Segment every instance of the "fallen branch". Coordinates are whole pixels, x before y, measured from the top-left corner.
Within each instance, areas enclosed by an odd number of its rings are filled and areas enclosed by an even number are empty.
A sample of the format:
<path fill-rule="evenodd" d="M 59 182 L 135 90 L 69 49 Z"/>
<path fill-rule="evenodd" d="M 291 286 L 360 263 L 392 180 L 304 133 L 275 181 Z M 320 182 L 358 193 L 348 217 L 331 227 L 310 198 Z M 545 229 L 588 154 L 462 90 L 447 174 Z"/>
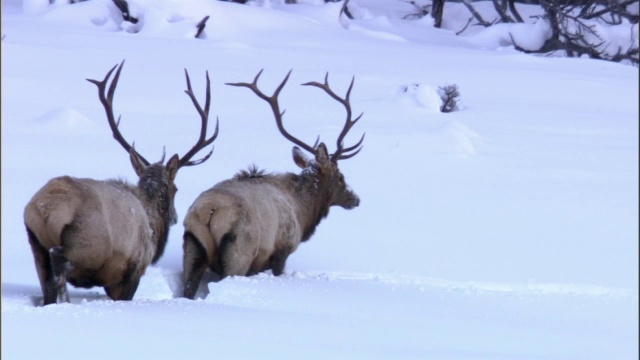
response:
<path fill-rule="evenodd" d="M 207 15 L 196 25 L 197 29 L 197 31 L 195 35 L 195 39 L 196 38 L 202 39 L 201 35 L 202 35 L 204 30 L 206 26 L 206 23 L 210 17 L 211 16 Z"/>

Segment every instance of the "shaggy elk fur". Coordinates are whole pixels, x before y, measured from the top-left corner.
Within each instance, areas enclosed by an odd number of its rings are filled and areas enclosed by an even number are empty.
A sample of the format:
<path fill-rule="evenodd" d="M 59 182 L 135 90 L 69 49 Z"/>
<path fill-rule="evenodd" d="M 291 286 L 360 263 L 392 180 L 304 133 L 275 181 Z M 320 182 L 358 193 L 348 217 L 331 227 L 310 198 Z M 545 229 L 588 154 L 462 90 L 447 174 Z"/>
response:
<path fill-rule="evenodd" d="M 129 300 L 133 298 L 140 280 L 148 265 L 157 261 L 164 251 L 170 226 L 178 222 L 173 200 L 177 190 L 174 181 L 180 167 L 201 164 L 209 158 L 213 150 L 199 160 L 190 161 L 194 155 L 214 141 L 218 132 L 218 123 L 213 135 L 205 140 L 210 100 L 209 78 L 207 73 L 206 103 L 204 110 L 199 105 L 192 90 L 188 74 L 185 69 L 188 90 L 186 91 L 201 116 L 201 133 L 198 142 L 181 158 L 176 154 L 164 165 L 164 158 L 158 162 L 151 164 L 124 140 L 118 128 L 119 122 L 115 120 L 112 106 L 114 93 L 124 62 L 118 68 L 107 93 L 107 83 L 116 66 L 109 71 L 103 81 L 87 80 L 98 86 L 100 100 L 105 109 L 108 122 L 115 138 L 129 154 L 132 165 L 139 179 L 135 186 L 120 180 L 109 180 L 103 181 L 65 176 L 52 179 L 36 193 L 26 206 L 24 213 L 24 220 L 43 294 L 44 305 L 60 302 L 69 302 L 66 286 L 67 281 L 74 286 L 88 288 L 101 285 L 109 297 L 115 300 Z"/>
<path fill-rule="evenodd" d="M 184 220 L 184 297 L 193 299 L 207 267 L 222 278 L 232 275 L 250 275 L 270 269 L 275 276 L 282 275 L 288 256 L 295 251 L 301 241 L 308 240 L 321 220 L 327 216 L 330 207 L 336 205 L 349 210 L 358 206 L 360 201 L 357 195 L 351 191 L 338 167 L 338 160 L 350 158 L 360 151 L 364 135 L 355 145 L 345 148 L 342 142 L 350 128 L 359 120 L 362 114 L 352 121 L 349 95 L 353 86 L 353 79 L 344 99 L 336 95 L 328 86 L 328 73 L 323 84 L 312 82 L 304 84 L 319 87 L 347 109 L 346 123 L 338 138 L 336 152 L 330 155 L 324 142 L 310 146 L 289 134 L 281 124 L 284 112 L 280 112 L 277 97 L 287 81 L 291 72 L 284 79 L 271 97 L 267 96 L 258 89 L 257 83 L 261 70 L 252 83 L 233 83 L 228 85 L 247 87 L 270 104 L 278 127 L 283 136 L 294 143 L 293 160 L 302 169 L 302 173 L 267 174 L 254 168 L 239 173 L 233 178 L 219 183 L 199 196 L 191 206 Z M 307 158 L 301 148 L 312 154 L 314 159 Z"/>

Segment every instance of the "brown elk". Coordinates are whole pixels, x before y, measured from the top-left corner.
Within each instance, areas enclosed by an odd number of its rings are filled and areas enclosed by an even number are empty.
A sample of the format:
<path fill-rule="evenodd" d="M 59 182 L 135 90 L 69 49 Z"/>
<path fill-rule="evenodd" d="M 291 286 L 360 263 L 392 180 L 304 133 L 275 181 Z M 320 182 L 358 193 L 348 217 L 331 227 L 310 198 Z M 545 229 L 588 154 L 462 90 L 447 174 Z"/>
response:
<path fill-rule="evenodd" d="M 197 143 L 183 156 L 174 155 L 164 164 L 164 154 L 159 162 L 151 164 L 126 142 L 118 129 L 120 117 L 116 122 L 113 111 L 113 98 L 124 60 L 118 68 L 107 91 L 107 83 L 117 65 L 110 70 L 103 81 L 86 79 L 98 87 L 100 101 L 104 107 L 113 136 L 128 153 L 133 167 L 139 178 L 137 185 L 132 185 L 123 180 L 98 180 L 65 176 L 52 179 L 36 193 L 26 206 L 24 213 L 24 220 L 42 291 L 44 305 L 60 302 L 70 302 L 66 287 L 66 281 L 77 287 L 89 288 L 95 286 L 102 286 L 109 297 L 115 300 L 132 300 L 140 280 L 149 264 L 157 262 L 163 253 L 166 244 L 170 226 L 177 222 L 174 199 L 177 189 L 174 183 L 178 170 L 183 167 L 201 164 L 211 156 L 213 149 L 205 156 L 198 160 L 190 160 L 194 155 L 212 143 L 218 135 L 218 122 L 212 136 L 206 139 L 210 98 L 210 85 L 208 72 L 206 76 L 206 102 L 203 110 L 195 98 L 186 69 L 187 93 L 201 117 L 201 132 Z"/>
<path fill-rule="evenodd" d="M 257 81 L 263 71 L 259 71 L 252 83 L 230 83 L 226 85 L 247 87 L 269 104 L 274 115 L 278 129 L 284 137 L 294 143 L 293 160 L 303 171 L 299 173 L 267 174 L 253 167 L 246 171 L 241 171 L 233 178 L 219 183 L 199 196 L 189 209 L 184 221 L 185 230 L 183 242 L 184 258 L 184 297 L 193 299 L 203 275 L 207 267 L 222 278 L 234 275 L 247 276 L 271 269 L 276 277 L 282 274 L 288 256 L 295 251 L 300 243 L 309 239 L 322 219 L 328 215 L 329 207 L 336 205 L 348 209 L 359 206 L 360 199 L 348 186 L 338 167 L 338 161 L 353 157 L 360 151 L 364 136 L 353 146 L 344 147 L 343 141 L 349 130 L 361 118 L 361 114 L 353 120 L 349 98 L 354 82 L 353 78 L 344 99 L 340 97 L 329 88 L 327 73 L 324 83 L 310 82 L 303 84 L 320 88 L 345 107 L 347 114 L 346 122 L 337 140 L 337 150 L 330 156 L 324 143 L 311 146 L 294 137 L 284 129 L 282 119 L 284 112 L 279 109 L 278 96 L 288 79 L 291 71 L 287 75 L 271 97 L 258 90 Z M 301 149 L 311 153 L 316 159 L 307 158 Z"/>

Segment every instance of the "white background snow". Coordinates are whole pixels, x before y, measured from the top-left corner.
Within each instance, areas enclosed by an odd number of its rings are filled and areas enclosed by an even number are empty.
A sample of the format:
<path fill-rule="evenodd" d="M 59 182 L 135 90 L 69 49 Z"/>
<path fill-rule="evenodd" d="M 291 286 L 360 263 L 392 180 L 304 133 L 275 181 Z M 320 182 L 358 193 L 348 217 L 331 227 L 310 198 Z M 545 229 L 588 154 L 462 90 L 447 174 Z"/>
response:
<path fill-rule="evenodd" d="M 444 29 L 433 28 L 431 19 L 401 20 L 414 9 L 406 2 L 391 0 L 351 0 L 355 21 L 338 17 L 342 3 L 311 1 L 285 6 L 281 0 L 261 1 L 246 5 L 209 0 L 130 0 L 131 14 L 142 19 L 137 25 L 125 24 L 111 0 L 47 7 L 47 0 L 2 0 L 2 359 L 9 359 L 536 359 L 637 359 L 638 351 L 638 67 L 603 61 L 522 54 L 508 44 L 509 31 L 523 44 L 534 47 L 543 39 L 538 25 L 502 25 L 484 29 L 474 25 L 457 37 L 470 15 L 461 4 L 446 3 Z M 176 206 L 180 219 L 171 231 L 166 252 L 157 265 L 148 269 L 132 302 L 112 302 L 100 287 L 86 290 L 69 287 L 72 303 L 40 307 L 41 293 L 22 219 L 23 206 L 49 178 L 64 175 L 102 179 L 121 177 L 136 182 L 127 154 L 111 136 L 95 87 L 84 79 L 100 79 L 121 60 L 126 60 L 115 98 L 115 113 L 122 114 L 121 133 L 149 160 L 159 159 L 164 145 L 168 154 L 185 154 L 198 136 L 199 118 L 185 93 L 184 68 L 189 71 L 197 97 L 203 100 L 205 70 L 211 75 L 213 102 L 211 118 L 219 115 L 221 132 L 208 162 L 178 172 Z M 291 144 L 278 133 L 268 106 L 247 89 L 225 86 L 226 82 L 251 81 L 260 69 L 264 69 L 259 85 L 271 93 L 291 68 L 292 77 L 280 96 L 287 130 L 309 143 L 319 135 L 333 150 L 345 111 L 320 90 L 297 84 L 322 80 L 327 70 L 332 88 L 342 95 L 354 75 L 353 112 L 365 114 L 346 140 L 353 143 L 366 131 L 363 152 L 339 164 L 353 190 L 361 197 L 361 206 L 349 211 L 334 207 L 311 239 L 290 257 L 283 277 L 267 273 L 202 284 L 199 300 L 181 299 L 183 216 L 199 193 L 254 163 L 272 172 L 298 171 L 291 158 Z M 439 113 L 439 86 L 458 84 L 462 102 L 459 112 Z M 194 39 L 195 23 L 209 14 L 205 39 Z M 523 16 L 536 15 L 537 8 L 520 6 Z M 638 38 L 638 25 L 620 32 Z M 488 17 L 491 3 L 476 5 Z"/>

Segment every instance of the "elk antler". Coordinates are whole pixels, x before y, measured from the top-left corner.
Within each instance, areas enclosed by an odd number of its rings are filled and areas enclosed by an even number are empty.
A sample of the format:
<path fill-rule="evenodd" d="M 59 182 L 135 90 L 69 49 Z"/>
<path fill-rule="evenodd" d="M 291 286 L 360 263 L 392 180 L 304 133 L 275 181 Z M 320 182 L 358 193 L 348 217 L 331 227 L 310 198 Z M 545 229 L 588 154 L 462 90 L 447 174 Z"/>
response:
<path fill-rule="evenodd" d="M 209 153 L 201 159 L 190 161 L 193 156 L 202 149 L 211 144 L 218 137 L 219 123 L 218 117 L 216 120 L 216 127 L 211 137 L 206 140 L 206 137 L 209 113 L 211 97 L 210 92 L 210 81 L 208 71 L 206 73 L 206 87 L 205 104 L 204 109 L 202 108 L 194 95 L 189 76 L 187 71 L 185 68 L 185 73 L 187 85 L 187 90 L 184 91 L 189 96 L 197 110 L 201 118 L 201 129 L 199 138 L 195 145 L 179 160 L 179 167 L 197 165 L 202 163 L 209 159 L 213 151 L 213 146 Z"/>
<path fill-rule="evenodd" d="M 309 145 L 290 134 L 285 130 L 282 121 L 282 117 L 286 111 L 280 111 L 278 100 L 277 98 L 280 92 L 288 80 L 292 70 L 290 70 L 284 79 L 274 92 L 272 96 L 268 96 L 258 89 L 257 82 L 264 69 L 261 69 L 258 73 L 251 84 L 242 82 L 240 83 L 226 83 L 226 85 L 242 87 L 246 87 L 250 89 L 262 99 L 269 103 L 273 112 L 279 130 L 284 137 L 300 147 L 308 151 L 313 154 L 315 154 L 315 149 L 319 141 L 319 136 L 313 147 Z"/>
<path fill-rule="evenodd" d="M 97 86 L 99 91 L 99 98 L 105 109 L 108 121 L 114 137 L 128 153 L 133 150 L 146 166 L 150 163 L 134 149 L 133 145 L 129 145 L 120 132 L 118 128 L 121 116 L 116 122 L 113 110 L 113 98 L 123 65 L 124 65 L 124 59 L 120 65 L 116 65 L 108 72 L 103 81 L 99 81 L 91 79 L 86 79 Z M 210 82 L 208 72 L 206 74 L 206 94 L 205 109 L 201 108 L 193 92 L 187 70 L 185 69 L 187 88 L 186 92 L 193 102 L 202 119 L 200 136 L 196 144 L 179 160 L 179 167 L 196 165 L 204 162 L 211 156 L 213 149 L 205 156 L 199 160 L 189 161 L 193 156 L 202 149 L 210 144 L 217 138 L 219 127 L 218 119 L 216 122 L 216 127 L 214 133 L 209 139 L 205 139 L 207 130 L 208 119 L 210 104 Z M 112 74 L 117 66 L 117 70 L 107 92 L 106 86 Z M 163 149 L 163 155 L 160 163 L 164 162 L 165 153 Z"/>
<path fill-rule="evenodd" d="M 355 119 L 351 120 L 352 114 L 349 96 L 354 84 L 355 77 L 352 77 L 351 82 L 346 94 L 345 98 L 341 98 L 330 89 L 328 82 L 328 71 L 325 76 L 324 85 L 317 82 L 308 82 L 301 85 L 314 86 L 323 90 L 335 100 L 342 104 L 345 108 L 347 113 L 345 124 L 337 140 L 337 151 L 331 155 L 331 159 L 334 163 L 340 160 L 351 158 L 360 152 L 362 148 L 362 143 L 366 134 L 363 134 L 359 141 L 355 145 L 344 148 L 343 141 L 345 137 L 353 125 L 354 125 L 359 121 L 363 114 L 358 115 Z M 352 150 L 353 152 L 349 154 Z"/>
<path fill-rule="evenodd" d="M 342 104 L 345 108 L 347 112 L 347 116 L 345 124 L 337 140 L 337 151 L 331 155 L 331 159 L 334 163 L 340 160 L 351 158 L 361 151 L 365 134 L 355 145 L 344 148 L 343 140 L 351 128 L 362 117 L 363 113 L 352 120 L 352 114 L 349 97 L 354 83 L 355 78 L 353 78 L 344 99 L 335 94 L 330 88 L 328 84 L 328 73 L 326 73 L 324 84 L 316 82 L 309 82 L 301 85 L 314 86 L 322 89 L 334 99 Z M 259 71 L 252 83 L 228 83 L 226 85 L 247 87 L 264 100 L 269 103 L 275 117 L 278 128 L 285 137 L 297 145 L 315 155 L 315 149 L 319 142 L 319 136 L 314 146 L 310 146 L 288 133 L 284 128 L 282 122 L 282 117 L 286 111 L 280 111 L 277 97 L 289 78 L 292 70 L 290 70 L 284 79 L 276 89 L 272 96 L 268 96 L 258 89 L 257 82 L 263 70 Z"/>
<path fill-rule="evenodd" d="M 120 75 L 123 66 L 125 61 L 123 60 L 119 66 L 115 65 L 106 75 L 103 81 L 99 81 L 91 79 L 86 80 L 96 85 L 99 91 L 99 98 L 106 112 L 108 122 L 113 134 L 114 139 L 116 139 L 127 152 L 133 151 L 137 156 L 145 165 L 149 165 L 149 162 L 136 151 L 133 146 L 129 145 L 120 132 L 118 128 L 121 116 L 119 116 L 116 122 L 113 111 L 113 99 L 115 91 Z M 106 94 L 105 94 L 107 82 L 116 68 L 118 68 Z"/>

